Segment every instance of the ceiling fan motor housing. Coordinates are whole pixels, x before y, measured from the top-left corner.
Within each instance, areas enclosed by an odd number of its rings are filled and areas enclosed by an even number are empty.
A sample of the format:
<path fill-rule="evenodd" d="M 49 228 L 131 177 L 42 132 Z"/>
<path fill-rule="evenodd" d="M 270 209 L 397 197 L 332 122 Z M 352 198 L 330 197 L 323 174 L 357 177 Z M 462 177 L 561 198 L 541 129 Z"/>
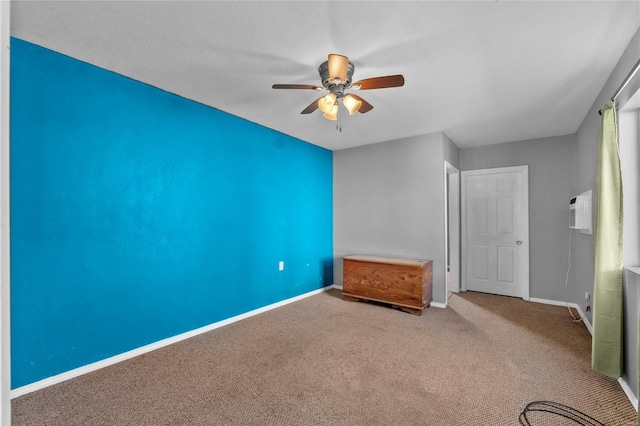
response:
<path fill-rule="evenodd" d="M 354 67 L 353 63 L 349 61 L 346 74 L 346 78 L 344 80 L 338 77 L 331 77 L 329 73 L 329 62 L 325 61 L 320 65 L 318 69 L 322 82 L 323 86 L 327 89 L 337 97 L 342 97 L 346 88 L 351 84 L 352 76 L 354 71 Z"/>

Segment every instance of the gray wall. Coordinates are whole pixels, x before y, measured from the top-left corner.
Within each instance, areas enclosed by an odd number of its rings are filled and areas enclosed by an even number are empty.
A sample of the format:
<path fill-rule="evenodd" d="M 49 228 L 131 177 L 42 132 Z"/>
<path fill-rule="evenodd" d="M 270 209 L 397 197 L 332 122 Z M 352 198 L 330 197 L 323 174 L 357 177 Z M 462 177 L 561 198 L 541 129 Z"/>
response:
<path fill-rule="evenodd" d="M 529 191 L 530 297 L 559 301 L 565 301 L 565 279 L 568 266 L 569 234 L 569 199 L 575 195 L 576 184 L 575 139 L 573 135 L 562 136 L 472 148 L 460 149 L 460 163 L 462 171 L 501 167 L 529 165 Z M 575 302 L 575 293 L 571 292 L 568 302 Z"/>
<path fill-rule="evenodd" d="M 578 193 L 591 189 L 594 190 L 594 207 L 595 205 L 596 171 L 596 163 L 599 139 L 600 117 L 597 112 L 614 93 L 637 61 L 640 50 L 640 29 L 633 38 L 606 82 L 596 100 L 586 115 L 576 134 L 577 150 L 577 189 Z M 587 302 L 584 297 L 585 292 L 593 293 L 594 267 L 594 240 L 593 236 L 578 234 L 572 241 L 572 254 L 573 272 L 570 276 L 570 288 L 574 290 L 574 297 L 585 313 L 589 322 L 592 323 L 592 312 L 586 312 Z M 636 75 L 636 80 L 640 80 L 640 75 Z M 627 91 L 626 97 L 630 96 Z M 633 84 L 637 86 L 637 82 Z"/>
<path fill-rule="evenodd" d="M 593 189 L 595 196 L 597 156 L 599 140 L 600 118 L 598 111 L 617 89 L 637 61 L 640 50 L 640 29 L 633 38 L 606 82 L 596 100 L 587 113 L 576 134 L 578 190 Z M 637 399 L 638 396 L 638 351 L 637 347 L 638 319 L 638 289 L 640 285 L 640 277 L 625 270 L 623 278 L 625 304 L 624 325 L 624 378 Z M 593 292 L 594 266 L 594 240 L 592 236 L 580 235 L 572 241 L 572 263 L 576 266 L 570 280 L 578 302 L 584 311 L 587 303 L 584 297 L 584 292 Z M 625 102 L 640 86 L 640 75 L 637 75 L 629 87 L 618 99 L 619 107 L 623 107 Z M 592 323 L 592 312 L 586 312 L 587 320 Z M 620 163 L 624 168 L 627 158 L 622 158 Z M 628 260 L 629 251 L 623 256 Z M 596 200 L 594 195 L 594 215 Z"/>
<path fill-rule="evenodd" d="M 434 302 L 445 303 L 444 218 L 444 146 L 450 144 L 444 140 L 444 134 L 439 132 L 394 141 L 342 150 L 334 151 L 334 283 L 342 286 L 342 256 L 350 254 L 368 254 L 427 259 L 433 260 L 433 286 Z M 455 158 L 457 149 L 449 147 L 447 155 Z"/>

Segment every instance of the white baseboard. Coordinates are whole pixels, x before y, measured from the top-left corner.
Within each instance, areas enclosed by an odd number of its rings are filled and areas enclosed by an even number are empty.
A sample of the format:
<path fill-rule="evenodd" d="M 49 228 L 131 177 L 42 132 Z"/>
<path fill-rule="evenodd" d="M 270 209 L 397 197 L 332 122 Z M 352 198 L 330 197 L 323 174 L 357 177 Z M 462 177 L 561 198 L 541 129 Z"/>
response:
<path fill-rule="evenodd" d="M 343 286 L 331 285 L 295 297 L 271 304 L 203 327 L 152 343 L 118 355 L 46 378 L 42 380 L 11 390 L 10 395 L 11 399 L 24 395 L 109 366 L 187 339 L 268 311 L 335 288 L 341 290 Z M 633 394 L 628 384 L 622 377 L 617 380 L 637 412 L 638 410 L 638 400 Z M 569 302 L 569 306 L 577 310 L 590 333 L 593 334 L 593 329 L 579 306 Z M 565 302 L 534 298 L 529 298 L 531 302 L 562 306 L 567 306 Z M 437 308 L 447 308 L 447 303 L 432 302 L 431 306 Z"/>
<path fill-rule="evenodd" d="M 576 310 L 583 322 L 589 332 L 593 335 L 593 329 L 586 316 L 578 304 L 574 303 L 569 303 L 562 301 L 551 300 L 547 299 L 535 298 L 530 298 L 529 301 L 531 302 L 551 305 L 567 307 L 567 306 Z"/>
<path fill-rule="evenodd" d="M 564 306 L 566 307 L 567 305 L 573 308 L 577 308 L 578 305 L 574 303 L 568 303 L 563 301 L 559 301 L 547 299 L 537 298 L 532 297 L 528 300 L 531 302 L 545 304 L 559 306 Z"/>
<path fill-rule="evenodd" d="M 335 286 L 331 285 L 316 290 L 275 303 L 196 329 L 137 348 L 115 356 L 111 357 L 77 368 L 38 381 L 18 388 L 12 389 L 10 393 L 10 398 L 12 399 L 85 374 L 95 371 L 155 350 L 213 330 L 271 310 L 332 289 Z"/>
<path fill-rule="evenodd" d="M 638 400 L 633 393 L 630 387 L 624 378 L 621 377 L 617 379 L 619 383 L 624 392 L 636 411 L 638 411 Z M 576 309 L 588 331 L 593 335 L 593 328 L 580 306 L 574 303 L 568 303 L 569 307 Z M 547 304 L 561 306 L 567 306 L 567 303 L 560 301 L 556 301 L 543 299 L 539 299 L 531 298 L 530 301 L 534 302 Z"/>
<path fill-rule="evenodd" d="M 631 388 L 624 378 L 621 377 L 617 379 L 619 383 L 626 395 L 636 411 L 637 413 L 638 411 L 638 400 L 633 393 L 632 389 Z"/>
<path fill-rule="evenodd" d="M 578 312 L 580 316 L 583 320 L 583 322 L 590 333 L 592 336 L 593 334 L 593 328 L 588 319 L 586 315 L 582 310 L 580 306 L 576 304 L 573 304 L 576 306 L 573 306 Z"/>

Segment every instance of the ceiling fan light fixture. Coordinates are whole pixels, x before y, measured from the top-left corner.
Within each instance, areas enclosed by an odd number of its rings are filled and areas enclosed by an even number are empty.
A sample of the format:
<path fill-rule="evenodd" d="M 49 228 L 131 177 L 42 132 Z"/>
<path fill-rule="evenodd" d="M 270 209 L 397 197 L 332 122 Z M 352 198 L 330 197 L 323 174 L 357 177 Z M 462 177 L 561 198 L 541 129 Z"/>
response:
<path fill-rule="evenodd" d="M 325 96 L 319 99 L 318 102 L 318 106 L 320 110 L 324 113 L 330 113 L 333 109 L 336 104 L 336 96 L 332 93 L 330 93 Z"/>
<path fill-rule="evenodd" d="M 338 109 L 338 105 L 339 104 L 335 103 L 332 109 L 328 112 L 324 112 L 323 115 L 326 119 L 333 121 L 337 120 Z"/>
<path fill-rule="evenodd" d="M 342 99 L 343 104 L 349 112 L 350 116 L 356 113 L 360 108 L 362 104 L 363 103 L 359 100 L 350 95 L 345 95 Z"/>

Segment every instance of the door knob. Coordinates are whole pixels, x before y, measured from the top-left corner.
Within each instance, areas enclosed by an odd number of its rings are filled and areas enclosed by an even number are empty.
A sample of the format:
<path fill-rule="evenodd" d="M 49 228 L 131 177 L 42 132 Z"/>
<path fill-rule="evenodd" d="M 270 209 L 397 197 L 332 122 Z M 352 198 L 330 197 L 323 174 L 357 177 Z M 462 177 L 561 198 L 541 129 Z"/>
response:
<path fill-rule="evenodd" d="M 520 240 L 516 241 L 517 246 L 518 245 L 521 245 L 523 243 L 521 242 L 523 241 Z"/>

